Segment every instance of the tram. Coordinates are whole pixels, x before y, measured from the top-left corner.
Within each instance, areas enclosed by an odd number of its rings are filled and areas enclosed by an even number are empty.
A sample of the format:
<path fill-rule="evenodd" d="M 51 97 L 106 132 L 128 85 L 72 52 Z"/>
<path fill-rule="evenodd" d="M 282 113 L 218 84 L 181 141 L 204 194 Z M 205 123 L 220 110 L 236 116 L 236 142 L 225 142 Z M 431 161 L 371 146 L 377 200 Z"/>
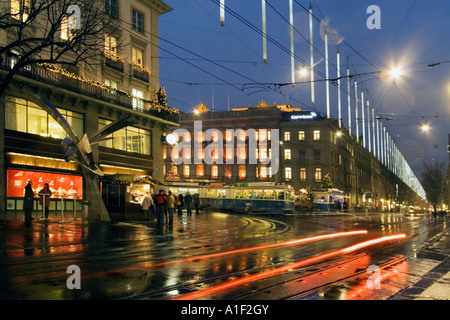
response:
<path fill-rule="evenodd" d="M 176 195 L 180 193 L 184 195 L 188 192 L 192 194 L 198 193 L 200 197 L 200 207 L 206 210 L 212 210 L 223 211 L 233 213 L 275 214 L 280 214 L 291 213 L 295 211 L 294 198 L 294 190 L 283 184 L 277 184 L 269 182 L 257 183 L 237 183 L 233 185 L 227 185 L 223 183 L 180 183 L 174 182 L 167 188 Z"/>

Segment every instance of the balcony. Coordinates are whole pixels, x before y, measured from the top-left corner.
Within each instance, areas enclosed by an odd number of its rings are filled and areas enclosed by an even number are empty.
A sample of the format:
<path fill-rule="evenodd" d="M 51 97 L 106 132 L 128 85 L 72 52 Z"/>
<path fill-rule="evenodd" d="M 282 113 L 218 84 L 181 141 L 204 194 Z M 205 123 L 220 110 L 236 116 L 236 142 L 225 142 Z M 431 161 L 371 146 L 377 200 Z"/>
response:
<path fill-rule="evenodd" d="M 124 62 L 118 59 L 116 59 L 112 57 L 105 56 L 105 65 L 110 68 L 120 72 L 123 72 L 124 68 Z"/>
<path fill-rule="evenodd" d="M 149 81 L 149 73 L 146 71 L 140 70 L 133 66 L 133 77 L 140 80 L 148 83 Z"/>
<path fill-rule="evenodd" d="M 105 102 L 106 102 L 133 110 L 132 97 L 125 92 L 112 90 L 91 84 L 89 81 L 66 74 L 57 69 L 48 68 L 38 65 L 32 65 L 17 71 L 16 76 L 21 76 L 25 78 L 37 81 L 41 83 L 63 89 Z M 152 109 L 150 102 L 144 101 L 144 107 L 141 113 L 148 114 L 166 120 L 174 122 L 178 122 L 178 114 L 163 109 L 159 110 Z M 15 64 L 14 57 L 6 56 L 6 59 L 0 62 L 0 69 L 7 71 Z M 115 65 L 120 66 L 121 61 L 113 61 L 118 63 Z"/>

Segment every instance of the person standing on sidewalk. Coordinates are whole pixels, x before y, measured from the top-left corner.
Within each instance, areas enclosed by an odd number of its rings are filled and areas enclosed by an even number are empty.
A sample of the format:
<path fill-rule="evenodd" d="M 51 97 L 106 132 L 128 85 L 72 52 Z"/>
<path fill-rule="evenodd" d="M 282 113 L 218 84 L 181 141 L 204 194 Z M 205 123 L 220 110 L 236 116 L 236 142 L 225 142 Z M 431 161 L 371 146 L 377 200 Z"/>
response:
<path fill-rule="evenodd" d="M 145 218 L 146 220 L 150 220 L 150 211 L 151 207 L 153 204 L 153 199 L 149 193 L 150 192 L 146 192 L 141 202 L 141 206 L 143 211 L 144 211 Z"/>
<path fill-rule="evenodd" d="M 167 197 L 164 194 L 163 190 L 160 190 L 158 195 L 155 197 L 157 216 L 157 221 L 158 225 L 163 225 L 165 209 L 167 201 Z"/>
<path fill-rule="evenodd" d="M 197 216 L 199 214 L 199 210 L 200 200 L 198 192 L 197 194 L 196 192 L 193 196 L 193 201 L 196 213 Z"/>
<path fill-rule="evenodd" d="M 168 220 L 169 225 L 172 225 L 173 223 L 173 216 L 175 205 L 176 200 L 174 194 L 173 196 L 172 191 L 168 191 L 167 201 L 167 205 L 169 216 L 169 222 Z"/>
<path fill-rule="evenodd" d="M 43 206 L 45 207 L 45 213 L 43 218 L 46 219 L 48 219 L 49 212 L 50 198 L 52 194 L 52 192 L 49 188 L 49 184 L 45 182 L 44 187 L 44 188 L 40 190 L 38 194 L 39 196 L 39 203 Z M 45 197 L 45 201 L 44 199 Z"/>
<path fill-rule="evenodd" d="M 24 190 L 24 203 L 23 207 L 24 211 L 25 218 L 24 216 L 26 226 L 30 226 L 33 219 L 32 216 L 33 207 L 34 203 L 34 199 L 35 195 L 32 186 L 33 183 L 30 179 Z"/>
<path fill-rule="evenodd" d="M 192 211 L 191 207 L 192 197 L 189 192 L 187 192 L 185 198 L 184 196 L 185 205 L 187 210 L 187 214 L 188 216 L 192 215 Z"/>

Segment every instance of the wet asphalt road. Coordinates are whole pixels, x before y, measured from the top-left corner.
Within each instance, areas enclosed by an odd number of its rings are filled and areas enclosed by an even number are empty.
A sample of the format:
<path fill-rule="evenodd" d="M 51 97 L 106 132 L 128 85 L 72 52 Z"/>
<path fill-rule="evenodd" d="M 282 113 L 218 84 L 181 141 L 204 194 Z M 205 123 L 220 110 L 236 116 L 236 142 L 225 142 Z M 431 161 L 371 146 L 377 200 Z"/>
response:
<path fill-rule="evenodd" d="M 93 299 L 149 299 L 153 300 L 181 298 L 188 294 L 216 287 L 215 292 L 202 294 L 198 299 L 236 299 L 255 300 L 304 299 L 310 300 L 335 299 L 390 299 L 448 258 L 447 234 L 448 230 L 447 218 L 434 219 L 428 215 L 406 215 L 402 213 L 382 213 L 333 215 L 321 214 L 277 216 L 241 215 L 202 212 L 199 216 L 175 216 L 173 225 L 158 226 L 155 221 L 136 221 L 90 224 L 79 221 L 58 224 L 59 217 L 54 217 L 49 224 L 37 220 L 27 229 L 20 220 L 12 220 L 0 226 L 0 299 L 49 300 Z M 329 258 L 320 256 L 371 239 L 404 233 L 405 239 L 388 241 L 348 253 L 340 253 Z M 286 246 L 285 241 L 353 230 L 367 230 L 367 234 L 345 236 Z M 69 289 L 67 283 L 72 274 L 66 271 L 72 265 L 79 267 L 81 289 Z M 268 270 L 276 270 L 313 257 L 320 257 L 316 261 L 271 275 L 264 275 Z M 264 274 L 262 278 L 221 289 L 221 285 L 251 276 L 256 274 Z M 368 280 L 375 274 L 380 287 L 368 288 Z M 366 270 L 370 265 L 380 268 L 369 274 Z M 246 248 L 256 248 L 245 252 L 233 251 Z"/>

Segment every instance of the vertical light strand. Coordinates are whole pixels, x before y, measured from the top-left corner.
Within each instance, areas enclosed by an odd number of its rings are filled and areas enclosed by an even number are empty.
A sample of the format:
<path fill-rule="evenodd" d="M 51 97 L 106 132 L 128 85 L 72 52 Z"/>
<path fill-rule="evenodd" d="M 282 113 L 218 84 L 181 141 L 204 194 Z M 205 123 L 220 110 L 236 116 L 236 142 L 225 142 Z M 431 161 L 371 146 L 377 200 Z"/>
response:
<path fill-rule="evenodd" d="M 359 141 L 359 124 L 358 107 L 358 97 L 357 86 L 357 82 L 356 79 L 354 83 L 355 93 L 355 116 L 356 134 L 356 139 L 358 143 Z"/>
<path fill-rule="evenodd" d="M 370 154 L 372 152 L 371 145 L 371 122 L 370 111 L 369 100 L 367 100 L 367 130 L 368 134 L 367 138 L 368 142 L 368 150 Z"/>
<path fill-rule="evenodd" d="M 380 144 L 380 136 L 378 116 L 376 119 L 376 124 L 377 140 L 376 138 L 377 142 L 377 157 L 380 162 L 381 162 L 381 156 L 380 151 L 381 153 Z"/>
<path fill-rule="evenodd" d="M 372 109 L 372 123 L 373 141 L 373 153 L 376 158 L 377 156 L 376 139 L 375 117 L 375 111 L 373 107 Z"/>
<path fill-rule="evenodd" d="M 343 127 L 342 126 L 341 104 L 341 95 L 340 80 L 341 76 L 340 71 L 340 53 L 338 49 L 337 54 L 337 78 L 338 96 L 338 118 L 339 128 Z"/>
<path fill-rule="evenodd" d="M 328 35 L 326 30 L 325 33 L 325 50 L 326 70 L 326 104 L 327 114 L 327 118 L 330 118 L 330 108 L 329 89 L 329 70 L 328 51 Z"/>
<path fill-rule="evenodd" d="M 351 117 L 351 105 L 350 88 L 351 88 L 350 81 L 350 72 L 348 66 L 347 69 L 347 94 L 348 112 L 348 130 L 350 137 L 351 135 L 351 128 L 352 124 Z"/>
<path fill-rule="evenodd" d="M 267 42 L 266 23 L 266 1 L 264 0 L 262 0 L 262 18 L 263 44 L 263 60 L 265 64 L 267 61 Z"/>
<path fill-rule="evenodd" d="M 225 24 L 225 0 L 220 0 L 220 20 L 221 26 L 224 26 Z"/>
<path fill-rule="evenodd" d="M 310 39 L 310 71 L 311 91 L 311 101 L 314 106 L 315 103 L 315 92 L 314 71 L 314 67 L 313 46 L 313 21 L 312 10 L 312 6 L 310 6 L 309 9 L 309 19 Z"/>
<path fill-rule="evenodd" d="M 292 87 L 295 88 L 295 61 L 294 56 L 295 58 L 294 51 L 294 30 L 293 11 L 293 0 L 289 0 L 290 16 L 290 31 L 291 51 L 291 75 Z"/>
<path fill-rule="evenodd" d="M 366 148 L 366 144 L 365 123 L 365 108 L 364 97 L 364 93 L 365 92 L 361 91 L 361 117 L 362 127 L 362 131 L 363 147 Z"/>

